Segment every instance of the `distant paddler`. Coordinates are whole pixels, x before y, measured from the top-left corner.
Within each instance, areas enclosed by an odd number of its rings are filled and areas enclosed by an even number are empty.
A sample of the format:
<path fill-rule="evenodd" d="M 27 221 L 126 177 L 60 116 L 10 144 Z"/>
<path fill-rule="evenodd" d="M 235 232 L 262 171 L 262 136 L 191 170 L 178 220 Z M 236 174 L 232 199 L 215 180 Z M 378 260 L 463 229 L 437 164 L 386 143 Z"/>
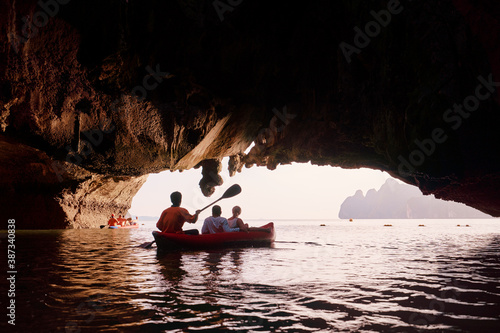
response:
<path fill-rule="evenodd" d="M 108 226 L 117 226 L 119 223 L 120 222 L 116 219 L 114 214 L 112 214 L 110 219 L 108 221 Z M 101 228 L 103 227 L 102 225 Z"/>
<path fill-rule="evenodd" d="M 127 220 L 125 218 L 124 219 L 122 215 L 119 215 L 118 219 L 116 220 L 118 220 L 118 224 L 121 226 L 123 226 L 127 225 Z"/>
<path fill-rule="evenodd" d="M 132 218 L 131 217 L 127 218 L 127 223 L 130 225 L 136 225 L 138 220 L 137 216 L 136 215 L 136 220 L 132 220 Z"/>

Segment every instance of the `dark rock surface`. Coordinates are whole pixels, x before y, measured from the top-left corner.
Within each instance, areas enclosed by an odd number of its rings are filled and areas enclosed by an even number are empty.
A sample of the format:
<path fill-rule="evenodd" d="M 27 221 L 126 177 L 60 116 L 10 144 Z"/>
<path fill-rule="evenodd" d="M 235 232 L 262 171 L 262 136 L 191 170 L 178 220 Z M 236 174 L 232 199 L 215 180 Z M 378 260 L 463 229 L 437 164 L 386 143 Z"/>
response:
<path fill-rule="evenodd" d="M 2 180 L 2 207 L 6 218 L 19 218 L 18 227 L 91 227 L 92 214 L 128 207 L 145 174 L 167 169 L 180 170 L 201 166 L 205 168 L 201 187 L 207 196 L 221 180 L 216 176 L 222 156 L 231 156 L 231 172 L 240 171 L 243 165 L 265 165 L 272 170 L 279 163 L 306 162 L 350 168 L 368 167 L 383 170 L 440 198 L 463 202 L 495 216 L 500 216 L 499 92 L 496 82 L 500 81 L 499 2 L 493 1 L 340 1 L 291 2 L 287 1 L 233 1 L 221 10 L 213 1 L 60 0 L 43 7 L 35 0 L 16 1 L 0 0 L 0 124 L 2 152 L 15 147 L 17 153 L 2 156 L 1 173 L 19 181 Z M 42 204 L 51 218 L 44 226 L 31 219 Z M 96 191 L 102 191 L 98 201 L 84 209 L 79 198 L 86 198 Z M 341 47 L 343 41 L 357 48 L 346 57 Z M 105 195 L 114 186 L 130 196 Z M 377 30 L 376 17 L 384 22 L 382 10 L 393 12 Z M 64 210 L 66 204 L 81 212 L 77 215 Z M 255 140 L 256 145 L 247 156 L 242 153 Z M 369 36 L 362 37 L 357 31 L 367 28 Z M 19 204 L 10 204 L 14 196 Z"/>
<path fill-rule="evenodd" d="M 345 199 L 341 206 L 339 213 L 339 218 L 344 219 L 354 218 L 359 219 L 382 219 L 393 218 L 397 219 L 418 218 L 432 218 L 436 219 L 451 218 L 492 218 L 490 216 L 460 203 L 435 199 L 432 195 L 428 196 L 424 196 L 416 187 L 405 184 L 400 184 L 396 181 L 392 179 L 388 179 L 379 190 L 372 189 L 367 192 L 365 197 L 360 189 L 352 196 Z"/>
<path fill-rule="evenodd" d="M 125 215 L 129 208 L 130 201 L 146 180 L 148 175 L 135 177 L 127 176 L 111 176 L 93 173 L 68 162 L 55 162 L 44 153 L 39 150 L 19 143 L 0 135 L 0 178 L 2 210 L 2 215 L 8 219 L 15 218 L 17 228 L 32 229 L 63 228 L 89 228 L 101 224 L 105 224 L 112 213 Z"/>

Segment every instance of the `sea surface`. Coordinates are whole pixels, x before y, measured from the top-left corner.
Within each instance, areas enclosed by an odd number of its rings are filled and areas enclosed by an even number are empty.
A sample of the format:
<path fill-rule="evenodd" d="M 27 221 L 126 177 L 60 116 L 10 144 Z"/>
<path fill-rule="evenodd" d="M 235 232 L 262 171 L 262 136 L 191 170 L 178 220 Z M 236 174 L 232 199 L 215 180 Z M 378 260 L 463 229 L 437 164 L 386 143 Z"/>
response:
<path fill-rule="evenodd" d="M 106 229 L 39 231 L 16 231 L 15 326 L 9 324 L 7 291 L 11 285 L 7 279 L 7 232 L 0 233 L 3 254 L 0 260 L 2 267 L 1 332 L 290 332 L 500 332 L 500 219 L 472 220 L 373 220 L 275 221 L 277 237 L 274 247 L 175 252 L 158 255 L 155 245 L 149 250 L 137 246 L 152 240 L 153 222 L 141 222 L 141 229 L 115 230 Z M 254 226 L 263 225 L 269 221 L 245 221 Z"/>

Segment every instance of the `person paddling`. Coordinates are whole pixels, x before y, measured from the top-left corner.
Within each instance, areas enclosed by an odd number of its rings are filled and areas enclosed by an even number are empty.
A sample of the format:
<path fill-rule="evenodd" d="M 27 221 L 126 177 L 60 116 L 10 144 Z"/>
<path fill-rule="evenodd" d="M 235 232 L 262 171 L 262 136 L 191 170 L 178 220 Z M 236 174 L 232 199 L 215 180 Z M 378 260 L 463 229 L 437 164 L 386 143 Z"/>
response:
<path fill-rule="evenodd" d="M 116 226 L 118 224 L 118 220 L 116 219 L 114 214 L 112 214 L 110 219 L 108 221 L 108 226 Z M 101 228 L 104 227 L 106 226 L 101 226 Z"/>
<path fill-rule="evenodd" d="M 180 207 L 182 200 L 182 194 L 176 191 L 172 193 L 170 197 L 172 204 L 172 206 L 164 210 L 161 215 L 156 225 L 159 230 L 166 233 L 182 233 L 194 235 L 200 234 L 197 229 L 187 230 L 183 231 L 182 228 L 185 222 L 192 223 L 194 224 L 197 221 L 200 210 L 197 210 L 195 214 L 191 215 L 185 208 Z"/>
<path fill-rule="evenodd" d="M 126 224 L 126 219 L 123 218 L 122 215 L 119 215 L 118 219 L 117 219 L 118 221 L 118 225 L 123 226 L 127 225 Z"/>

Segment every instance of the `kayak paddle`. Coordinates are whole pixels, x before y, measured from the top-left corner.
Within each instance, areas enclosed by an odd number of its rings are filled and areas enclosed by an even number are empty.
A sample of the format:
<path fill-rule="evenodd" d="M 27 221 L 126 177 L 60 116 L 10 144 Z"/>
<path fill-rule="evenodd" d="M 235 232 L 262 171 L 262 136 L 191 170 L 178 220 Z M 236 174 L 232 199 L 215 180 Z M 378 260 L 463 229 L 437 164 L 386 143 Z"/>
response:
<path fill-rule="evenodd" d="M 216 203 L 221 200 L 227 198 L 233 197 L 241 193 L 241 187 L 237 184 L 235 184 L 233 185 L 225 191 L 222 197 L 208 205 L 200 210 L 200 212 L 208 208 Z"/>
<path fill-rule="evenodd" d="M 224 194 L 217 200 L 206 206 L 200 210 L 200 213 L 204 210 L 208 208 L 216 203 L 221 200 L 226 198 L 230 198 L 235 196 L 241 193 L 241 189 L 240 185 L 236 184 L 234 184 L 224 192 Z M 146 248 L 146 249 L 151 247 L 155 242 L 156 241 L 151 241 L 153 242 L 148 243 L 145 245 L 140 245 L 140 247 Z"/>

